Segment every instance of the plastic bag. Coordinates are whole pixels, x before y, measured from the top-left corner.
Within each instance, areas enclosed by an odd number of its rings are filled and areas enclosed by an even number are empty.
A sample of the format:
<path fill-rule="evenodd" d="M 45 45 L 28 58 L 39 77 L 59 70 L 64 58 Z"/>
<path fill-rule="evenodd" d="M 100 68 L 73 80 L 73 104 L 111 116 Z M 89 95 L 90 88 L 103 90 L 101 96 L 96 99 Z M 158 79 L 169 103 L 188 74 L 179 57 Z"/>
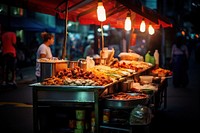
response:
<path fill-rule="evenodd" d="M 146 125 L 150 123 L 151 122 L 152 114 L 151 110 L 147 106 L 141 105 L 137 105 L 131 112 L 129 121 L 130 125 Z"/>

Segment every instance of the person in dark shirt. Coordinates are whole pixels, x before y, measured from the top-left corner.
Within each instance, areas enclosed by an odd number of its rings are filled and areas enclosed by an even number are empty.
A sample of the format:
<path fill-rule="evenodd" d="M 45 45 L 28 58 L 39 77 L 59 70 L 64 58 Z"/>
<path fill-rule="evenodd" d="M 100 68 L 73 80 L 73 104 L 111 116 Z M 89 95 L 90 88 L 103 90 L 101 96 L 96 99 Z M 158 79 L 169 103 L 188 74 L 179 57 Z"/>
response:
<path fill-rule="evenodd" d="M 172 49 L 172 53 L 171 51 L 172 57 L 171 61 L 172 63 L 173 79 L 173 83 L 174 87 L 185 87 L 187 86 L 189 81 L 188 76 L 188 60 L 189 56 L 187 47 L 185 43 L 185 38 L 182 34 L 178 33 L 177 32 L 176 38 L 176 42 L 173 44 Z"/>

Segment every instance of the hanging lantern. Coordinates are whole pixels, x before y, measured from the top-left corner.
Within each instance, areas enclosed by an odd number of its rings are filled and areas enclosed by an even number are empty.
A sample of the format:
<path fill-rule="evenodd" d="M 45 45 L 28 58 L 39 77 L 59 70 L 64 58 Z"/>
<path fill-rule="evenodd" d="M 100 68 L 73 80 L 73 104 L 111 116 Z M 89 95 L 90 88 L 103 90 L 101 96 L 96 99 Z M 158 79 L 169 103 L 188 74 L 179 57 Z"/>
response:
<path fill-rule="evenodd" d="M 151 24 L 150 24 L 148 28 L 148 31 L 150 35 L 152 35 L 156 32 L 155 31 Z"/>
<path fill-rule="evenodd" d="M 146 28 L 146 25 L 144 19 L 142 19 L 142 21 L 140 25 L 140 30 L 141 32 L 145 32 Z"/>
<path fill-rule="evenodd" d="M 131 29 L 131 14 L 129 13 L 127 13 L 127 16 L 125 22 L 125 27 L 124 27 L 126 31 L 130 31 Z"/>
<path fill-rule="evenodd" d="M 103 2 L 100 0 L 98 1 L 97 14 L 98 20 L 102 22 L 106 20 L 106 14 L 105 9 L 103 5 Z"/>

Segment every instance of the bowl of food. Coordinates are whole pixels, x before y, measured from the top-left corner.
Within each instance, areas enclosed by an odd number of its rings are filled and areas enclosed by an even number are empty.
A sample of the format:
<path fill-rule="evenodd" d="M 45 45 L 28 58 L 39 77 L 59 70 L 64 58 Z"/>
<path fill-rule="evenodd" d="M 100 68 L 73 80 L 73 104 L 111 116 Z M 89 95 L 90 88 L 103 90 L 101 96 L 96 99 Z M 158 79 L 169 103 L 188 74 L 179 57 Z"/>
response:
<path fill-rule="evenodd" d="M 147 75 L 144 75 L 140 76 L 140 82 L 143 83 L 152 83 L 153 79 L 153 76 Z"/>
<path fill-rule="evenodd" d="M 151 82 L 159 84 L 161 81 L 161 77 L 156 76 L 158 77 L 153 77 L 153 81 Z"/>

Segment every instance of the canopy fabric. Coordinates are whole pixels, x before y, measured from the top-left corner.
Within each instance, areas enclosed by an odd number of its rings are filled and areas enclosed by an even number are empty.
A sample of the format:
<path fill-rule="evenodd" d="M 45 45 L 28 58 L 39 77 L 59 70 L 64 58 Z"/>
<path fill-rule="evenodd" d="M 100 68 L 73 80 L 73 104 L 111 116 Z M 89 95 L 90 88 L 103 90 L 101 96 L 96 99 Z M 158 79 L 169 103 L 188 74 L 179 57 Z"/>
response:
<path fill-rule="evenodd" d="M 77 21 L 81 24 L 91 24 L 100 25 L 100 22 L 98 21 L 96 11 L 98 0 L 15 0 L 16 1 L 10 0 L 5 0 L 7 1 L 3 1 L 3 3 L 11 4 L 15 6 L 19 6 L 34 11 L 52 15 L 63 19 L 67 18 L 65 16 L 66 9 L 68 9 L 68 20 L 77 22 Z M 106 20 L 103 24 L 110 24 L 112 28 L 113 27 L 119 28 L 123 28 L 125 19 L 128 12 L 131 12 L 131 16 L 133 24 L 133 28 L 138 29 L 143 18 L 144 18 L 147 26 L 150 22 L 155 29 L 159 29 L 161 26 L 165 28 L 168 27 L 172 27 L 172 25 L 167 18 L 165 18 L 153 10 L 150 9 L 144 6 L 137 0 L 102 0 L 104 6 L 106 10 L 107 19 Z M 66 8 L 67 2 L 68 1 L 68 8 Z"/>

